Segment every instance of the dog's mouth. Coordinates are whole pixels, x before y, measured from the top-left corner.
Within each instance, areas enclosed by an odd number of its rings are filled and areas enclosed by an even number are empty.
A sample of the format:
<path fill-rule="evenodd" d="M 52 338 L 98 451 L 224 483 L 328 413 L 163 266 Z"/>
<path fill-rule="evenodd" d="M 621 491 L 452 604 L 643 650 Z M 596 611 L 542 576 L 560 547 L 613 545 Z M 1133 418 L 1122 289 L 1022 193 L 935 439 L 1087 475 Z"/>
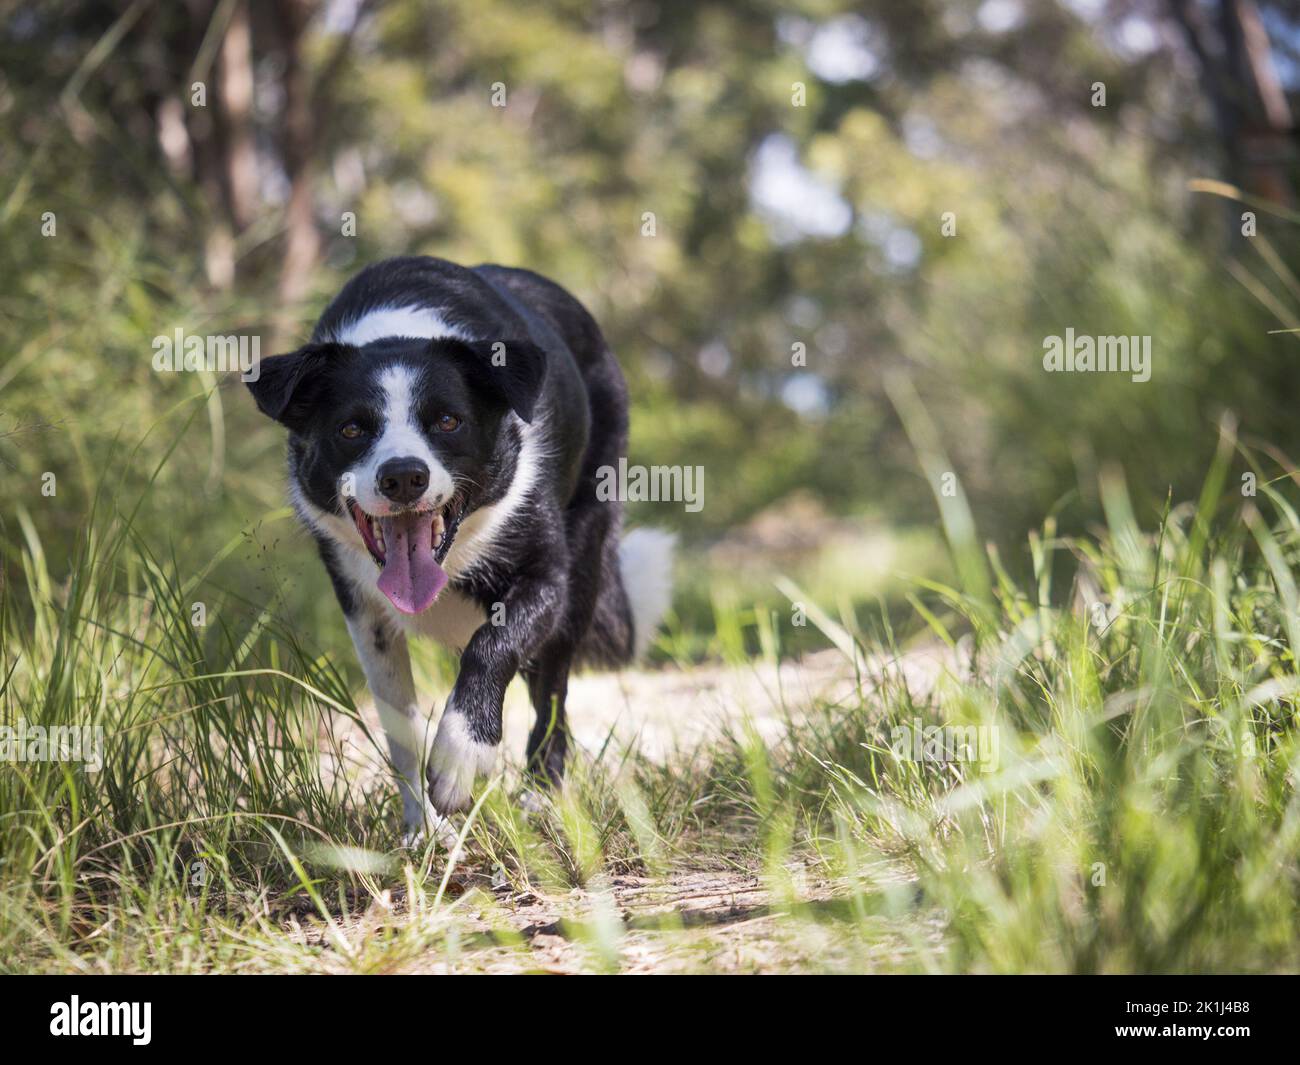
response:
<path fill-rule="evenodd" d="M 410 510 L 378 517 L 366 513 L 354 499 L 348 499 L 346 505 L 371 556 L 380 570 L 377 586 L 399 611 L 409 615 L 419 614 L 431 605 L 448 582 L 448 575 L 441 565 L 451 547 L 464 510 L 456 498 L 439 510 Z"/>

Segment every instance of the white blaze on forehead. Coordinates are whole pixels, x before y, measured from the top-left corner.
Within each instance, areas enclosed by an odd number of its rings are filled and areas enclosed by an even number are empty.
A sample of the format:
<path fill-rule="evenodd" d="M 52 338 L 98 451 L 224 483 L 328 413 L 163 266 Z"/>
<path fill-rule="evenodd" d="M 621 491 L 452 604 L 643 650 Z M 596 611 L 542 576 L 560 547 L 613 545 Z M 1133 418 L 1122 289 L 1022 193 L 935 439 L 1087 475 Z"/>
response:
<path fill-rule="evenodd" d="M 414 306 L 398 307 L 386 306 L 368 311 L 359 318 L 343 326 L 335 335 L 336 341 L 355 346 L 363 346 L 377 340 L 404 337 L 431 339 L 443 337 L 469 338 L 461 328 L 449 322 L 434 308 Z"/>
<path fill-rule="evenodd" d="M 386 368 L 380 376 L 379 383 L 384 395 L 382 416 L 383 422 L 379 437 L 360 465 L 349 471 L 354 477 L 357 501 L 368 514 L 387 513 L 389 502 L 378 492 L 377 481 L 378 468 L 385 462 L 393 458 L 414 457 L 424 462 L 429 470 L 429 484 L 420 504 L 444 503 L 454 492 L 453 478 L 435 455 L 419 422 L 416 407 L 419 373 L 411 367 L 399 365 Z"/>

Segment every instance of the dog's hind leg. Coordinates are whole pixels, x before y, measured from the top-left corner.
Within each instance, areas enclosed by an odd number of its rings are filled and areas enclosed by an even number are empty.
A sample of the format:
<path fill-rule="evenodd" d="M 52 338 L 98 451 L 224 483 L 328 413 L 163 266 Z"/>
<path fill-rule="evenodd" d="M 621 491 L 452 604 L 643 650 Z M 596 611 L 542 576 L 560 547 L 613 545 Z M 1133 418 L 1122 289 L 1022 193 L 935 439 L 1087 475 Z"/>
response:
<path fill-rule="evenodd" d="M 572 650 L 560 645 L 553 645 L 543 650 L 536 661 L 523 671 L 529 686 L 530 697 L 536 716 L 534 726 L 529 736 L 526 753 L 526 771 L 541 783 L 558 784 L 562 780 L 568 745 L 568 730 L 565 709 L 568 676 L 572 659 Z"/>
<path fill-rule="evenodd" d="M 425 795 L 423 767 L 427 723 L 419 711 L 405 635 L 392 629 L 381 617 L 358 604 L 354 612 L 345 619 L 370 690 L 375 699 L 397 777 L 403 806 L 404 843 L 414 846 L 426 831 L 441 831 L 444 823 L 433 810 Z"/>
<path fill-rule="evenodd" d="M 554 636 L 522 671 L 529 685 L 530 698 L 536 717 L 526 750 L 526 769 L 540 784 L 557 785 L 562 781 L 569 739 L 565 708 L 569 673 L 593 623 L 599 599 L 612 590 L 606 584 L 610 568 L 609 556 L 620 520 L 619 503 L 599 501 L 593 497 L 574 501 L 564 516 L 571 549 L 565 609 Z M 623 638 L 631 633 L 624 624 Z"/>

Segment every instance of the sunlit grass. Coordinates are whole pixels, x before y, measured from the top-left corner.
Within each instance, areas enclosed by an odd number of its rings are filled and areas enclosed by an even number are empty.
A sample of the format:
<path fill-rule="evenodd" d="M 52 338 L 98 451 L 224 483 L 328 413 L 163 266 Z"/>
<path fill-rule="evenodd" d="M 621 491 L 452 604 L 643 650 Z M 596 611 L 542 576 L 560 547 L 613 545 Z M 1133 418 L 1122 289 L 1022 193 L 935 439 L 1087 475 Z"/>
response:
<path fill-rule="evenodd" d="M 968 514 L 947 515 L 963 586 L 920 581 L 911 620 L 859 629 L 853 614 L 809 602 L 807 619 L 862 677 L 855 697 L 835 705 L 791 706 L 780 739 L 760 743 L 738 707 L 731 734 L 660 764 L 613 743 L 575 759 L 568 787 L 539 814 L 521 810 L 517 766 L 483 786 L 458 852 L 400 850 L 397 799 L 337 662 L 261 609 L 213 609 L 206 627 L 193 624 L 199 585 L 130 522 L 131 506 L 100 497 L 66 573 L 52 572 L 33 522 L 21 522 L 22 587 L 6 591 L 0 659 L 0 711 L 6 724 L 99 724 L 106 732 L 106 763 L 95 773 L 76 763 L 9 763 L 0 772 L 0 962 L 6 970 L 177 971 L 394 971 L 406 969 L 547 968 L 510 912 L 512 897 L 555 899 L 572 966 L 614 972 L 655 950 L 666 967 L 938 971 L 1167 971 L 1287 969 L 1295 966 L 1300 808 L 1296 795 L 1296 561 L 1300 531 L 1289 484 L 1257 467 L 1258 495 L 1244 498 L 1227 474 L 1232 462 L 1255 462 L 1226 430 L 1200 499 L 1144 529 L 1132 514 L 1118 470 L 1101 483 L 1108 525 L 1089 538 L 1060 538 L 1049 523 L 1028 539 L 1029 576 L 1018 584 L 998 557 L 979 549 Z M 717 947 L 732 917 L 692 924 L 674 906 L 625 913 L 625 883 L 655 886 L 700 869 L 754 878 L 761 907 L 733 918 L 761 933 L 763 950 L 753 956 Z M 983 727 L 997 741 L 995 762 L 911 760 L 895 730 L 916 724 Z M 718 608 L 716 638 L 743 670 L 746 645 L 780 658 L 780 631 L 736 604 Z M 917 691 L 897 663 L 918 639 L 949 647 L 946 675 Z"/>

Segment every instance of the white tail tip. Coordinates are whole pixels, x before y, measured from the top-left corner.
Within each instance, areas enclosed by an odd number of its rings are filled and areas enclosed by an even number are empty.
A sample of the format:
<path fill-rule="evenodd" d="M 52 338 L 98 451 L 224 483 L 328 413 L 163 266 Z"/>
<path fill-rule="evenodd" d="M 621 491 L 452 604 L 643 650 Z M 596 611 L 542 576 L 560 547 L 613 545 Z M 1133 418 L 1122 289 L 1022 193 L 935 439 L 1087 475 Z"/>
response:
<path fill-rule="evenodd" d="M 634 642 L 633 660 L 643 657 L 671 603 L 672 593 L 672 567 L 676 538 L 674 534 L 655 528 L 638 528 L 627 533 L 620 544 L 619 553 L 621 575 L 632 613 Z"/>

